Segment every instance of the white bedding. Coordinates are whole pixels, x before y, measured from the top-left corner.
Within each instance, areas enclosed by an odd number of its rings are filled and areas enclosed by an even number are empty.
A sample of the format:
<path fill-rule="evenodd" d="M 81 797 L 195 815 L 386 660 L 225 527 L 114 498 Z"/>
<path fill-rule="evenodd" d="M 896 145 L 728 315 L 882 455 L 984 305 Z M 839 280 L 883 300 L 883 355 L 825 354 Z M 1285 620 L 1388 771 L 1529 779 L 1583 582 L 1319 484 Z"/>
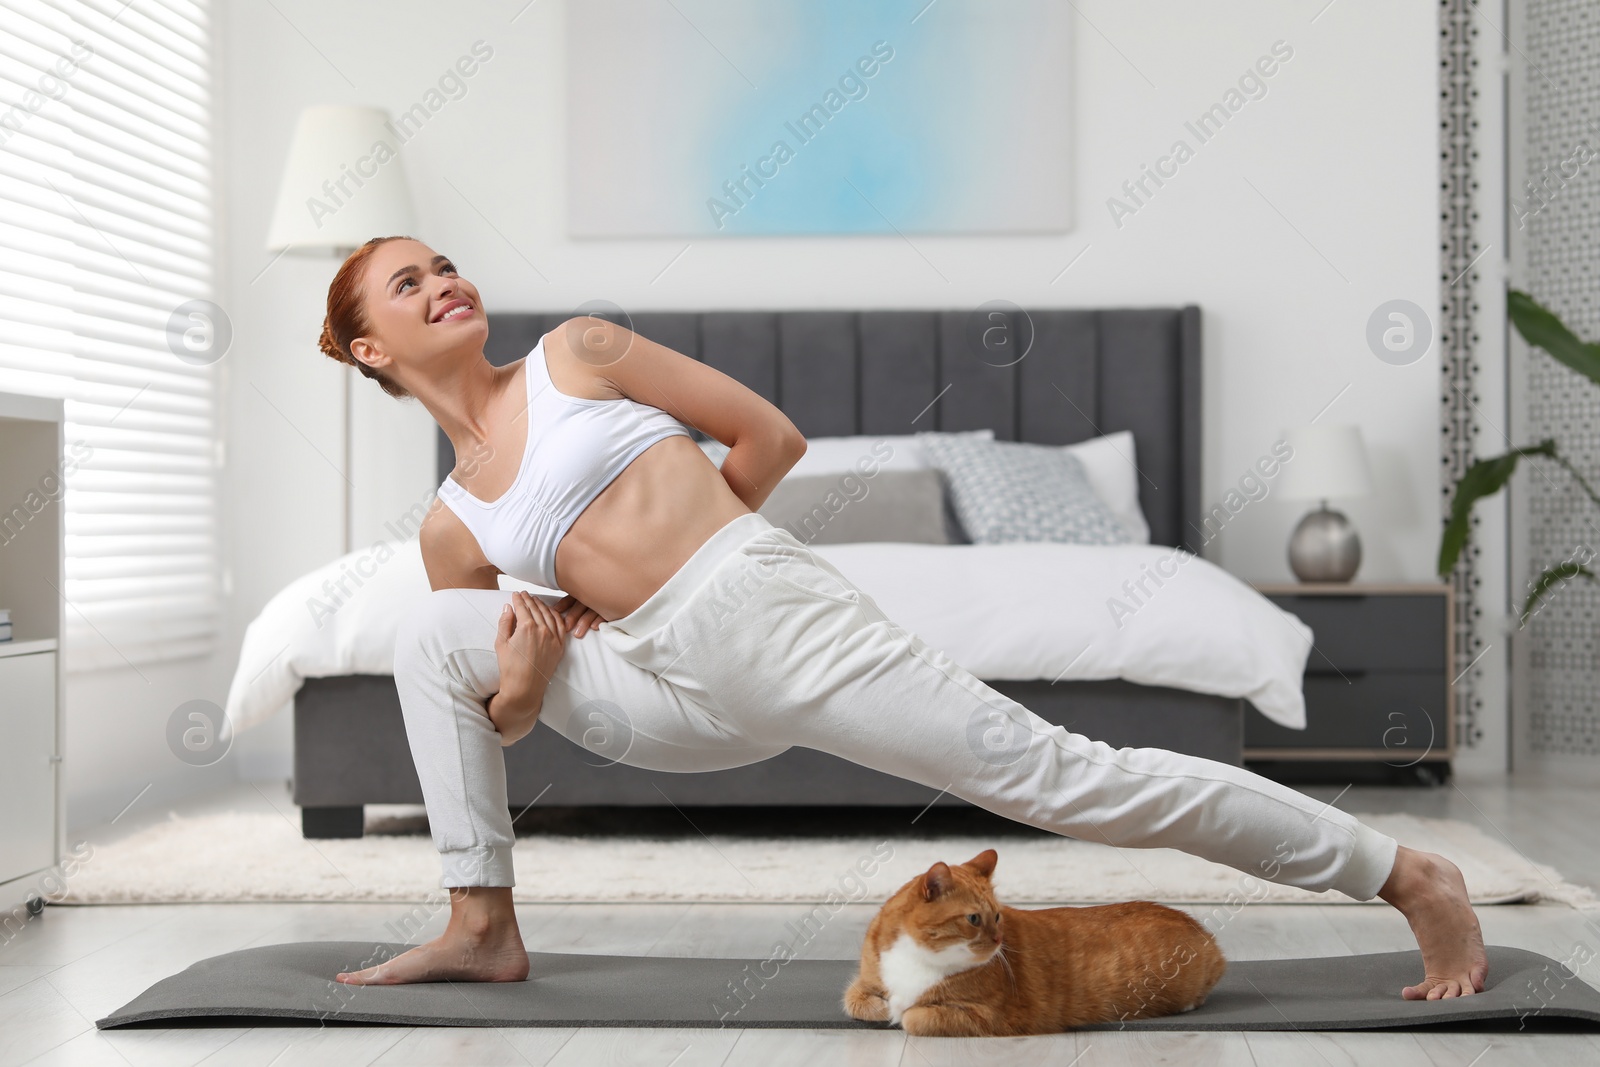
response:
<path fill-rule="evenodd" d="M 1090 680 L 1116 678 L 1250 700 L 1266 717 L 1293 729 L 1306 725 L 1301 679 L 1313 637 L 1309 628 L 1237 579 L 1200 558 L 1152 545 L 1086 546 L 1050 543 L 940 545 L 872 543 L 813 547 L 877 602 L 887 615 L 985 680 Z M 362 548 L 294 581 L 273 598 L 247 628 L 225 709 L 235 729 L 246 729 L 288 706 L 304 677 L 390 673 L 397 622 L 429 588 L 416 539 Z M 502 587 L 541 588 L 501 577 Z"/>

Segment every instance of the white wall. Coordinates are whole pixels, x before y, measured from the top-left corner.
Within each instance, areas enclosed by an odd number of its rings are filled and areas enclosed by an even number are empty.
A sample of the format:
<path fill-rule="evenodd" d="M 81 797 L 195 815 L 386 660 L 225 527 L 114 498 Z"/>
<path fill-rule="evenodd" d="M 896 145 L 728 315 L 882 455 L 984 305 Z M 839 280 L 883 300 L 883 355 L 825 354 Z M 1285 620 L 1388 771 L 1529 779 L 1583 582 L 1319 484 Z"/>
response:
<path fill-rule="evenodd" d="M 1430 579 L 1438 534 L 1438 348 L 1405 368 L 1379 362 L 1365 344 L 1366 319 L 1381 302 L 1403 297 L 1432 312 L 1438 302 L 1438 30 L 1434 6 L 1346 0 L 1331 6 L 1236 0 L 1223 8 L 1081 0 L 1073 27 L 1074 99 L 1039 102 L 1039 120 L 1073 127 L 1075 230 L 1054 236 L 573 241 L 564 236 L 564 64 L 604 61 L 600 45 L 566 53 L 562 2 L 511 3 L 342 5 L 282 0 L 228 6 L 228 301 L 237 339 L 226 361 L 234 640 L 274 590 L 340 551 L 339 369 L 314 348 L 333 262 L 270 257 L 263 244 L 280 165 L 301 106 L 342 101 L 408 109 L 480 38 L 495 54 L 401 151 L 422 219 L 415 235 L 452 256 L 494 309 L 568 310 L 597 297 L 631 308 L 968 307 L 999 297 L 1029 308 L 1199 304 L 1204 314 L 1204 496 L 1216 503 L 1288 425 L 1313 419 L 1359 423 L 1371 448 L 1377 495 L 1347 508 L 1364 535 L 1363 580 Z M 357 379 L 357 545 L 433 488 L 432 424 L 420 406 L 390 402 L 373 383 Z M 1133 215 L 1114 223 L 1106 201 L 1172 146 L 1195 120 L 1281 39 L 1294 51 L 1250 101 Z M 1287 580 L 1284 545 L 1302 507 L 1270 498 L 1247 507 L 1207 549 L 1217 563 L 1248 579 Z M 239 740 L 249 773 L 285 773 L 288 731 L 282 721 Z"/>
<path fill-rule="evenodd" d="M 123 811 L 143 818 L 180 798 L 216 788 L 236 780 L 233 754 L 206 768 L 187 765 L 168 747 L 165 730 L 169 716 L 179 705 L 199 698 L 223 705 L 238 646 L 223 639 L 214 657 L 83 673 L 66 673 L 63 686 L 64 744 L 64 791 L 69 845 L 84 838 L 96 845 L 112 834 Z M 274 767 L 268 777 L 286 773 Z"/>

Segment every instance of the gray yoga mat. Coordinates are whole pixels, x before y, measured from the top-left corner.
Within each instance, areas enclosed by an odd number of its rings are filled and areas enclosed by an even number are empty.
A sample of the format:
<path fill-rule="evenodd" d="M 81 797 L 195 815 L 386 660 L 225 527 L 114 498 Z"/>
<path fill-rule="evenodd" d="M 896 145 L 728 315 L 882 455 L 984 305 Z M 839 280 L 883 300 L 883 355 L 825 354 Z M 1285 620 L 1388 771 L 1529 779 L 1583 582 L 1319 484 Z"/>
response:
<path fill-rule="evenodd" d="M 266 1020 L 452 1026 L 542 1026 L 884 1028 L 885 1024 L 857 1022 L 844 1014 L 840 998 L 854 970 L 854 961 L 722 959 L 531 953 L 532 975 L 522 984 L 445 983 L 378 987 L 343 986 L 331 980 L 336 973 L 382 961 L 407 946 L 356 942 L 320 942 L 253 948 L 210 958 L 156 984 L 97 1024 L 101 1029 L 141 1025 L 237 1026 Z M 1558 1021 L 1600 1029 L 1600 994 L 1556 961 L 1528 950 L 1490 946 L 1490 988 L 1472 997 L 1430 1002 L 1404 1002 L 1398 991 L 1423 973 L 1416 951 L 1321 958 L 1232 962 L 1203 1008 L 1174 1017 L 1102 1025 L 1099 1029 L 1231 1030 L 1340 1030 L 1491 1023 L 1510 1031 Z"/>

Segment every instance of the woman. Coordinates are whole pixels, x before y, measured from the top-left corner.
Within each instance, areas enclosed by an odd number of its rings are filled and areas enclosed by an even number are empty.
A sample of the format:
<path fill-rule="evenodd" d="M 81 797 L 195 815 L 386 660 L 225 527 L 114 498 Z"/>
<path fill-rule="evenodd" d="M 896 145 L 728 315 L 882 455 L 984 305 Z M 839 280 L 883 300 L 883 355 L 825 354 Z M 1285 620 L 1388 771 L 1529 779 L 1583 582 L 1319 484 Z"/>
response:
<path fill-rule="evenodd" d="M 804 438 L 777 408 L 715 369 L 600 320 L 579 318 L 548 334 L 521 362 L 496 369 L 483 358 L 488 323 L 478 292 L 443 255 L 406 236 L 372 239 L 346 259 L 331 285 L 321 348 L 398 395 L 419 398 L 464 458 L 444 485 L 419 534 L 432 594 L 400 627 L 394 665 L 408 733 L 453 905 L 445 933 L 378 966 L 337 977 L 354 984 L 452 980 L 519 981 L 529 972 L 512 905 L 511 824 L 500 748 L 526 735 L 540 718 L 580 744 L 595 715 L 626 737 L 601 747 L 612 760 L 660 770 L 708 770 L 757 762 L 799 744 L 952 793 L 1002 815 L 1062 834 L 1132 847 L 1174 847 L 1280 883 L 1387 900 L 1406 916 L 1423 952 L 1426 978 L 1401 992 L 1407 999 L 1452 997 L 1482 990 L 1488 968 L 1482 938 L 1457 867 L 1440 857 L 1402 847 L 1342 811 L 1236 767 L 1153 748 L 1114 750 L 1032 715 L 890 620 L 835 568 L 754 512 L 805 450 Z M 1026 747 L 996 760 L 970 739 L 998 716 L 1023 726 Z M 556 602 L 497 588 L 499 572 L 568 593 Z M 731 447 L 719 471 L 687 434 L 693 426 Z"/>

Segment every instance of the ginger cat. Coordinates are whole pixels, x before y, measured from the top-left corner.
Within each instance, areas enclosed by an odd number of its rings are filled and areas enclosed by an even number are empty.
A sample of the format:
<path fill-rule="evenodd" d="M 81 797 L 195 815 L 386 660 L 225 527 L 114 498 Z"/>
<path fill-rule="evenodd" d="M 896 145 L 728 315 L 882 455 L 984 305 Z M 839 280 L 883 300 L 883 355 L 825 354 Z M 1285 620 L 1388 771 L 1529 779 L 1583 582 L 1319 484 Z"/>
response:
<path fill-rule="evenodd" d="M 998 854 L 991 848 L 955 868 L 940 862 L 901 887 L 874 917 L 865 935 L 859 970 L 844 995 L 844 1008 L 854 1019 L 899 1023 L 908 1034 L 939 1036 L 1004 1036 L 1053 1033 L 1088 1024 L 1165 1015 L 1198 1008 L 1221 977 L 1226 963 L 1212 935 L 1199 923 L 1181 911 L 1149 902 L 1021 910 L 998 903 L 990 885 Z"/>

